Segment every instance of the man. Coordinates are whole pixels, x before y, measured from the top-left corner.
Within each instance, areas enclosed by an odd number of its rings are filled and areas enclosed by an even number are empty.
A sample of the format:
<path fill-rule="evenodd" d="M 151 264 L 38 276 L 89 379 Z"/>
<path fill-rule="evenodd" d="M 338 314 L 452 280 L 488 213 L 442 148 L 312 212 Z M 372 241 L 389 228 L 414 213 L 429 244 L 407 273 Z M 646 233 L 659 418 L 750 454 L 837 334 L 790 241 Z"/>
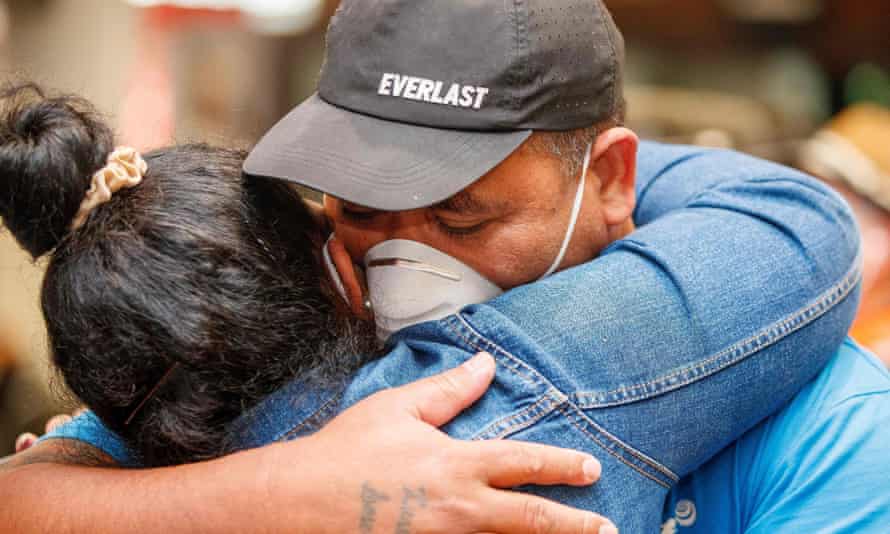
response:
<path fill-rule="evenodd" d="M 463 261 L 501 289 L 536 281 L 552 267 L 567 268 L 587 261 L 634 230 L 628 221 L 633 210 L 636 138 L 620 126 L 624 115 L 620 90 L 621 40 L 600 4 L 530 3 L 501 11 L 483 3 L 464 3 L 459 7 L 406 6 L 401 3 L 347 2 L 330 31 L 328 57 L 316 98 L 299 107 L 261 142 L 246 165 L 247 173 L 293 180 L 326 193 L 326 211 L 351 261 L 373 268 L 368 255 L 382 242 L 395 239 L 419 241 Z M 746 436 L 701 472 L 684 481 L 671 499 L 673 503 L 696 497 L 701 531 L 744 531 L 877 530 L 890 523 L 890 486 L 880 477 L 881 451 L 890 448 L 890 417 L 890 382 L 887 371 L 852 343 L 846 343 L 823 375 L 774 418 Z M 714 176 L 720 166 L 758 167 L 752 161 L 686 151 L 687 165 Z M 338 262 L 357 311 L 363 302 L 359 280 L 349 275 L 349 262 L 344 257 Z M 701 186 L 701 209 L 725 207 L 731 187 L 721 189 L 722 198 L 711 205 Z M 660 149 L 651 147 L 641 163 L 655 165 Z M 573 198 L 583 198 L 577 225 L 573 226 Z M 641 183 L 640 195 L 655 194 L 659 183 Z M 676 520 L 678 528 L 697 528 L 689 516 Z M 587 171 L 589 180 L 576 197 L 578 176 Z M 675 283 L 683 284 L 682 268 L 672 264 Z M 738 487 L 742 495 L 733 498 L 720 488 Z M 572 28 L 591 32 L 581 39 L 572 38 Z M 500 33 L 491 16 L 513 29 Z M 592 152 L 590 168 L 584 169 L 585 147 Z M 752 195 L 764 174 L 747 183 Z M 576 57 L 597 57 L 599 61 L 573 63 Z M 826 504 L 840 500 L 842 515 Z M 645 230 L 617 246 L 641 240 Z M 570 221 L 567 240 L 562 238 L 566 221 Z M 832 440 L 818 434 L 831 428 Z M 713 171 L 703 160 L 714 159 Z M 442 23 L 458 15 L 460 22 Z M 659 252 L 650 242 L 649 255 Z M 763 173 L 782 172 L 764 167 Z"/>
<path fill-rule="evenodd" d="M 417 327 L 434 346 L 439 336 L 463 338 L 462 354 L 438 346 L 424 363 L 405 345 L 359 374 L 344 394 L 344 407 L 375 390 L 461 362 L 470 347 L 490 347 L 502 365 L 498 386 L 480 405 L 448 427 L 453 435 L 549 440 L 562 439 L 599 450 L 611 486 L 602 486 L 608 515 L 622 515 L 628 532 L 643 531 L 653 517 L 636 517 L 619 492 L 645 477 L 660 500 L 675 480 L 715 453 L 713 436 L 734 430 L 703 427 L 703 414 L 716 409 L 736 426 L 748 427 L 792 395 L 805 375 L 794 355 L 828 359 L 839 342 L 855 307 L 854 291 L 858 278 L 856 244 L 848 214 L 836 198 L 805 177 L 740 156 L 647 146 L 642 156 L 636 234 L 629 218 L 634 209 L 635 136 L 614 124 L 620 121 L 620 38 L 599 1 L 586 4 L 581 28 L 567 22 L 579 14 L 551 2 L 536 9 L 522 5 L 354 2 L 345 4 L 331 28 L 329 58 L 317 98 L 303 105 L 259 146 L 247 166 L 247 172 L 308 182 L 347 201 L 327 200 L 343 248 L 331 247 L 346 293 L 358 311 L 365 303 L 346 252 L 359 262 L 380 243 L 396 238 L 421 241 L 458 258 L 503 289 L 530 282 L 554 269 L 577 265 L 604 251 L 601 260 L 542 282 L 570 306 L 573 299 L 601 299 L 603 314 L 583 323 L 595 334 L 586 338 L 555 336 L 554 308 L 526 310 L 519 324 L 502 323 L 497 317 L 510 307 L 509 296 L 447 320 L 453 332 L 436 331 L 435 323 Z M 257 412 L 244 419 L 244 445 L 269 442 L 268 436 L 297 425 L 314 430 L 306 416 L 330 400 L 324 391 L 294 413 Z M 545 391 L 529 405 L 508 397 L 517 370 L 528 371 Z M 673 414 L 666 400 L 701 393 L 702 413 Z M 767 404 L 754 392 L 762 381 L 786 378 L 792 382 Z M 546 358 L 556 355 L 589 354 L 592 345 L 599 357 L 572 362 L 575 367 L 591 366 L 586 374 Z M 477 331 L 501 329 L 516 335 L 507 347 L 492 342 Z M 548 494 L 582 506 L 593 494 L 558 489 Z M 636 403 L 645 403 L 664 420 L 635 420 Z M 701 445 L 675 437 L 690 435 L 685 426 L 701 430 Z M 591 294 L 571 295 L 581 275 Z M 592 57 L 591 64 L 570 67 L 575 57 Z M 533 135 L 531 130 L 554 129 L 572 133 Z M 784 286 L 775 293 L 759 289 L 768 284 Z M 467 67 L 479 80 L 462 81 Z M 331 153 L 334 144 L 349 151 Z M 507 413 L 497 410 L 506 399 Z"/>

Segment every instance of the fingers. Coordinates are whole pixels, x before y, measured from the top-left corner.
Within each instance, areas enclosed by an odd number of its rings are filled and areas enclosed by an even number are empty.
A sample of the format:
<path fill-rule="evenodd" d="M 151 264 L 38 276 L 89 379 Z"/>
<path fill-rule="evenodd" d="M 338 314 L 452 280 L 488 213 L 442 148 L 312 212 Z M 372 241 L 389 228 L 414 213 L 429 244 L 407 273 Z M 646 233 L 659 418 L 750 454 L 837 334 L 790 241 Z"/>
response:
<path fill-rule="evenodd" d="M 30 448 L 37 442 L 38 438 L 37 436 L 31 433 L 25 433 L 18 437 L 15 443 L 15 452 L 17 453 L 22 452 Z"/>
<path fill-rule="evenodd" d="M 434 426 L 442 426 L 481 397 L 490 385 L 495 373 L 495 363 L 493 357 L 486 353 L 480 353 L 460 366 L 435 376 L 393 390 L 388 393 L 395 402 L 408 406 L 417 414 L 418 418 Z"/>
<path fill-rule="evenodd" d="M 25 433 L 18 437 L 15 444 L 15 452 L 17 453 L 25 451 L 34 445 L 39 439 L 35 434 L 29 433 Z M 45 426 L 45 433 L 49 433 L 68 422 L 72 420 L 72 416 L 63 414 L 55 416 L 48 420 Z M 73 414 L 76 416 L 82 413 L 87 409 L 81 408 Z"/>
<path fill-rule="evenodd" d="M 491 512 L 486 515 L 486 520 L 480 529 L 484 531 L 508 534 L 618 534 L 618 530 L 609 520 L 597 514 L 579 510 L 535 496 L 505 491 L 500 491 L 485 506 Z"/>
<path fill-rule="evenodd" d="M 72 420 L 72 417 L 69 415 L 64 414 L 55 416 L 48 420 L 45 426 L 45 433 L 49 433 L 54 431 L 54 430 Z"/>
<path fill-rule="evenodd" d="M 587 486 L 599 480 L 602 469 L 600 462 L 589 454 L 543 445 L 513 441 L 490 441 L 478 443 L 468 443 L 467 447 L 475 448 L 474 454 L 481 454 L 483 458 L 483 474 L 489 485 L 499 488 L 507 488 L 530 484 L 541 485 L 558 485 Z"/>

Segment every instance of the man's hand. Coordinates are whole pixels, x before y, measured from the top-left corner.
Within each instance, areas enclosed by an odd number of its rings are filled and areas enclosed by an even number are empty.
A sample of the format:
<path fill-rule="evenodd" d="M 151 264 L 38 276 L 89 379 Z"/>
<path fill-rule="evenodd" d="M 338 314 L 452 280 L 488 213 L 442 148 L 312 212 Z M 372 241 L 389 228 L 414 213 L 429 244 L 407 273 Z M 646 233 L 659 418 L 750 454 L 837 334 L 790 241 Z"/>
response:
<path fill-rule="evenodd" d="M 613 533 L 618 531 L 605 519 L 592 513 L 576 510 L 533 496 L 505 489 L 525 484 L 586 486 L 598 480 L 601 468 L 598 461 L 586 454 L 539 445 L 509 441 L 467 442 L 451 439 L 437 429 L 477 400 L 490 385 L 495 367 L 492 356 L 483 353 L 462 366 L 426 380 L 375 395 L 340 415 L 319 433 L 302 441 L 300 452 L 309 468 L 289 469 L 297 460 L 284 443 L 266 467 L 271 495 L 288 494 L 290 488 L 309 479 L 320 482 L 305 504 L 300 524 L 314 526 L 306 531 L 321 533 L 359 532 L 364 533 L 391 532 L 398 534 L 471 533 L 548 534 Z"/>
<path fill-rule="evenodd" d="M 462 366 L 432 378 L 375 395 L 347 410 L 314 436 L 247 451 L 211 461 L 162 469 L 131 470 L 94 467 L 113 465 L 100 452 L 80 442 L 49 439 L 0 464 L 0 530 L 21 533 L 59 532 L 84 533 L 233 533 L 260 532 L 448 534 L 615 534 L 615 528 L 602 517 L 505 488 L 528 484 L 589 485 L 598 479 L 601 466 L 587 454 L 512 441 L 466 442 L 450 438 L 436 429 L 478 399 L 490 385 L 496 367 L 490 355 L 480 355 Z"/>

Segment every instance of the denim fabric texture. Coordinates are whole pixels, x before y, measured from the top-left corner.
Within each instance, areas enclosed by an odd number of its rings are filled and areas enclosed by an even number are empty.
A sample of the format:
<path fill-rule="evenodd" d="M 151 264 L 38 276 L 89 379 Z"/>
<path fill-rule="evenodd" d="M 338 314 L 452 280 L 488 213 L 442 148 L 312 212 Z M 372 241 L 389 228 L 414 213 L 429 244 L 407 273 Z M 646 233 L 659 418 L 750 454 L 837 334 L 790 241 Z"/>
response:
<path fill-rule="evenodd" d="M 436 322 L 415 325 L 393 336 L 387 356 L 366 366 L 341 387 L 319 389 L 305 379 L 292 382 L 242 417 L 233 427 L 233 441 L 242 449 L 311 434 L 336 414 L 373 393 L 441 372 L 485 349 L 497 359 L 498 369 L 494 384 L 483 399 L 444 428 L 450 435 L 463 439 L 513 439 L 546 443 L 590 452 L 603 462 L 603 479 L 592 488 L 523 488 L 532 492 L 606 515 L 625 533 L 658 532 L 666 494 L 678 481 L 781 407 L 817 375 L 841 344 L 856 312 L 861 274 L 858 231 L 848 207 L 839 196 L 817 181 L 796 171 L 732 152 L 644 143 L 639 157 L 637 231 L 612 245 L 596 260 Z M 108 438 L 76 434 L 77 422 L 51 436 L 81 439 L 97 445 Z"/>

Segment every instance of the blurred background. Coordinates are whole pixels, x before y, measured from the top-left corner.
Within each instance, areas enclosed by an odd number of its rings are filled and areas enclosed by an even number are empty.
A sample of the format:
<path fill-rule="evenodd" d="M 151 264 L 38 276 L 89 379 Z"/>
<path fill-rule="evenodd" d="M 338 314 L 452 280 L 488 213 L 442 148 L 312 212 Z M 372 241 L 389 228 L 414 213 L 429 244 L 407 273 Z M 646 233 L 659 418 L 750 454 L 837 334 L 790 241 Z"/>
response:
<path fill-rule="evenodd" d="M 629 124 L 646 138 L 733 148 L 804 169 L 831 183 L 848 198 L 857 212 L 866 243 L 866 295 L 853 335 L 890 363 L 890 33 L 887 28 L 890 0 L 606 0 L 627 39 Z M 324 28 L 338 0 L 181 0 L 175 3 L 144 0 L 0 0 L 0 68 L 3 78 L 27 77 L 50 87 L 84 95 L 112 118 L 122 141 L 144 149 L 175 141 L 202 140 L 247 147 L 293 106 L 312 93 L 323 56 Z M 0 457 L 11 452 L 16 434 L 27 430 L 39 432 L 48 416 L 74 407 L 49 368 L 44 330 L 38 304 L 42 264 L 32 264 L 7 234 L 0 232 Z"/>

